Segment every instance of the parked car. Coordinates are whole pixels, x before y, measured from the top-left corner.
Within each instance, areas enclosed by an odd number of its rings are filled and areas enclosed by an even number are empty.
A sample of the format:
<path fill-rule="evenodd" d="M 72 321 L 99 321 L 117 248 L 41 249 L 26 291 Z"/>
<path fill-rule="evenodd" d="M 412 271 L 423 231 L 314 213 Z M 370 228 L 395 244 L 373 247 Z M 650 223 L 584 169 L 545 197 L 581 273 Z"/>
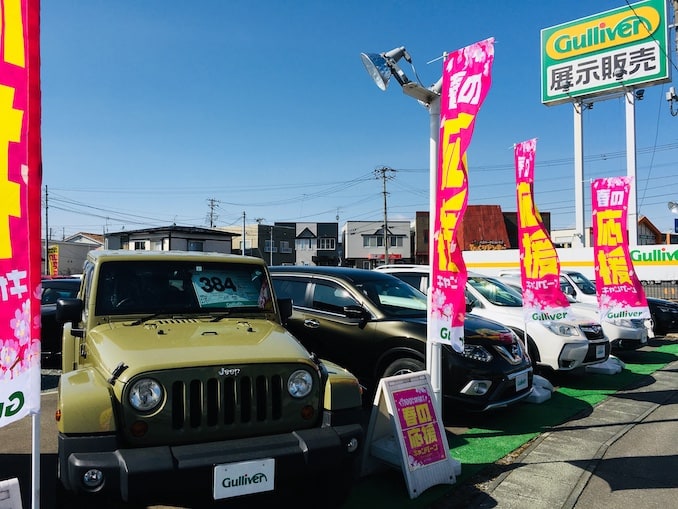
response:
<path fill-rule="evenodd" d="M 276 296 L 292 299 L 293 313 L 285 325 L 310 351 L 344 366 L 356 375 L 366 389 L 366 402 L 370 403 L 380 378 L 394 375 L 426 370 L 427 316 L 426 296 L 394 276 L 369 270 L 342 267 L 298 266 L 275 266 L 270 268 Z M 529 396 L 532 389 L 533 370 L 524 345 L 512 331 L 499 323 L 467 313 L 464 329 L 464 352 L 459 354 L 447 345 L 442 346 L 441 393 L 445 402 L 470 411 L 484 411 L 513 404 Z"/>
<path fill-rule="evenodd" d="M 466 287 L 467 308 L 475 314 L 499 321 L 511 329 L 524 340 L 534 367 L 546 368 L 561 371 L 570 371 L 605 361 L 609 357 L 611 345 L 599 321 L 579 316 L 567 321 L 555 321 L 544 323 L 535 321 L 525 322 L 523 314 L 521 293 L 498 279 L 469 271 Z M 390 273 L 419 288 L 428 288 L 430 269 L 427 265 L 392 264 L 375 267 L 375 271 Z"/>
<path fill-rule="evenodd" d="M 647 297 L 647 301 L 651 317 L 652 331 L 657 335 L 662 336 L 668 333 L 678 332 L 678 302 L 663 299 Z"/>
<path fill-rule="evenodd" d="M 82 280 L 78 277 L 61 277 L 59 278 L 43 278 L 41 282 L 42 289 L 41 294 L 41 361 L 43 366 L 59 368 L 61 364 L 61 355 L 63 326 L 57 322 L 55 317 L 56 303 L 59 298 L 74 298 L 77 294 Z"/>
<path fill-rule="evenodd" d="M 587 317 L 595 321 L 600 321 L 604 332 L 611 344 L 611 349 L 622 350 L 635 350 L 647 344 L 648 338 L 648 329 L 645 319 L 626 319 L 600 320 L 600 311 L 598 305 L 587 301 L 578 301 L 572 292 L 564 292 L 568 300 L 571 309 L 580 316 Z M 522 287 L 520 279 L 512 276 L 502 276 L 497 278 L 522 293 Z M 563 278 L 561 275 L 561 290 L 563 287 Z M 585 283 L 582 283 L 583 287 L 587 287 Z M 587 279 L 582 274 L 582 278 Z"/>
<path fill-rule="evenodd" d="M 265 261 L 257 257 L 190 251 L 92 250 L 87 255 L 82 286 L 76 298 L 58 300 L 56 315 L 64 327 L 62 372 L 58 384 L 56 411 L 56 508 L 137 507 L 157 506 L 224 507 L 230 499 L 261 508 L 264 492 L 287 499 L 287 493 L 305 493 L 313 502 L 325 496 L 332 507 L 338 507 L 350 493 L 359 463 L 364 431 L 360 381 L 347 370 L 308 352 L 282 324 L 292 311 L 290 300 L 276 298 Z"/>

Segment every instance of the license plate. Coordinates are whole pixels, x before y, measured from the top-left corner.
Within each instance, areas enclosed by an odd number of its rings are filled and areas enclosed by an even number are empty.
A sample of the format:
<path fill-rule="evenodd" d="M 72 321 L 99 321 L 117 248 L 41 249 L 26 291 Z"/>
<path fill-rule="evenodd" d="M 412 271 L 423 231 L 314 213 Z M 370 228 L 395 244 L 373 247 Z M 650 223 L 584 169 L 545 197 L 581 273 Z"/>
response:
<path fill-rule="evenodd" d="M 528 376 L 527 372 L 519 374 L 518 374 L 515 379 L 515 387 L 517 392 L 527 388 L 528 386 Z"/>
<path fill-rule="evenodd" d="M 606 350 L 605 345 L 597 345 L 596 348 L 596 358 L 604 358 L 605 356 L 605 352 Z"/>
<path fill-rule="evenodd" d="M 233 463 L 216 465 L 213 474 L 213 496 L 215 500 L 248 494 L 259 493 L 274 490 L 275 461 L 273 458 Z"/>

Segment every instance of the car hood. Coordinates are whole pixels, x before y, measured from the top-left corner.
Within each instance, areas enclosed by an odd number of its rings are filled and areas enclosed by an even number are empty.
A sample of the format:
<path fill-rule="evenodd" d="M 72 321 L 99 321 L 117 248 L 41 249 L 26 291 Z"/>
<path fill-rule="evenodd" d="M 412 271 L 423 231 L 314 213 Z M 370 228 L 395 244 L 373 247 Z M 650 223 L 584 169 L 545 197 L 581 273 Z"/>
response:
<path fill-rule="evenodd" d="M 88 355 L 94 356 L 105 371 L 113 372 L 121 362 L 128 367 L 120 378 L 124 381 L 140 371 L 144 371 L 223 364 L 300 362 L 309 358 L 309 354 L 299 342 L 280 325 L 273 321 L 229 318 L 214 323 L 197 319 L 168 319 L 148 321 L 140 325 L 130 325 L 134 322 L 116 322 L 97 326 L 91 330 Z"/>
<path fill-rule="evenodd" d="M 502 324 L 473 314 L 467 313 L 464 319 L 464 341 L 475 343 L 487 341 L 495 341 L 503 343 L 512 342 L 512 334 L 510 330 Z M 427 322 L 427 318 L 408 318 L 401 321 L 425 327 Z"/>
<path fill-rule="evenodd" d="M 511 343 L 513 340 L 513 335 L 509 329 L 502 324 L 470 313 L 466 313 L 464 323 L 464 342 L 474 343 L 488 341 L 492 341 L 504 343 Z"/>

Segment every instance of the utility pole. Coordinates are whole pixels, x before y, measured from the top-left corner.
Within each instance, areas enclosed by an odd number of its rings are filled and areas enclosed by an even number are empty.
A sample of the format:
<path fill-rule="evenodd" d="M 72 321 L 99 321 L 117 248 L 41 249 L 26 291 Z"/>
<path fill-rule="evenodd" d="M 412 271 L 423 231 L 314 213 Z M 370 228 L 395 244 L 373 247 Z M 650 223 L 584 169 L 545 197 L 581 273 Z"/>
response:
<path fill-rule="evenodd" d="M 243 216 L 242 245 L 241 254 L 245 255 L 246 249 L 246 227 L 245 223 L 246 215 L 244 210 L 243 212 Z"/>
<path fill-rule="evenodd" d="M 219 202 L 219 201 L 213 198 L 211 198 L 207 200 L 209 205 L 209 210 L 210 208 L 208 219 L 209 217 L 209 225 L 212 229 L 215 225 L 215 221 L 216 223 L 217 216 L 215 212 L 216 207 Z"/>
<path fill-rule="evenodd" d="M 388 225 L 387 202 L 386 180 L 394 177 L 389 177 L 388 173 L 395 173 L 395 170 L 387 167 L 381 167 L 374 171 L 378 178 L 382 178 L 383 182 L 383 195 L 384 217 L 383 233 L 384 243 L 384 264 L 389 264 L 388 236 Z"/>

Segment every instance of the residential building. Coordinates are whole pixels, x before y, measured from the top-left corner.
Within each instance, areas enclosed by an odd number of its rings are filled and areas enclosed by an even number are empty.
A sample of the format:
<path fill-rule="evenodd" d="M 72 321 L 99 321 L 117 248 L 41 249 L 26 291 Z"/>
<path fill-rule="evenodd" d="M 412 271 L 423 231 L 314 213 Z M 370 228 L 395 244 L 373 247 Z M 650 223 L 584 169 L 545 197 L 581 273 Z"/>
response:
<path fill-rule="evenodd" d="M 234 245 L 238 246 L 234 252 L 239 252 L 243 247 L 243 232 L 245 239 L 245 254 L 256 256 L 264 259 L 270 265 L 339 265 L 341 260 L 341 246 L 339 242 L 338 223 L 288 222 L 277 222 L 272 225 L 268 225 L 259 223 L 245 226 L 245 228 L 223 227 L 219 229 L 234 233 Z"/>
<path fill-rule="evenodd" d="M 389 221 L 385 232 L 383 221 L 347 221 L 342 229 L 343 257 L 342 265 L 370 269 L 385 263 L 413 263 L 412 257 L 411 234 L 411 221 Z"/>
<path fill-rule="evenodd" d="M 232 253 L 232 238 L 234 234 L 216 229 L 185 226 L 172 225 L 167 227 L 158 227 L 109 233 L 105 234 L 105 249 L 139 250 L 162 251 L 175 250 Z"/>

